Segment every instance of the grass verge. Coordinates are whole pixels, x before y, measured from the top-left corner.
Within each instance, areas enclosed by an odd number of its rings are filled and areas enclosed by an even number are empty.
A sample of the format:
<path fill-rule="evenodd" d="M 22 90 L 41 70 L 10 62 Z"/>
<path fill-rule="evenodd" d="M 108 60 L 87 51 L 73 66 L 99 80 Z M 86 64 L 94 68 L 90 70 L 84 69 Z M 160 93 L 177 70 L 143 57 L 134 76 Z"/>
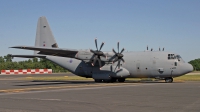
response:
<path fill-rule="evenodd" d="M 185 75 L 178 77 L 174 78 L 174 81 L 200 81 L 200 75 L 194 75 L 190 74 L 192 75 Z"/>

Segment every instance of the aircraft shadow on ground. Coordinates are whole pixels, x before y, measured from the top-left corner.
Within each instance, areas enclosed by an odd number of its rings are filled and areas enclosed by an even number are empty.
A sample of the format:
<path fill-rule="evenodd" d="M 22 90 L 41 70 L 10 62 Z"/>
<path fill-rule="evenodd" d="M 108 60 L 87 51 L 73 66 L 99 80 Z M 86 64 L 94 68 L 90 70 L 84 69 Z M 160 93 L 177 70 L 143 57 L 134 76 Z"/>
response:
<path fill-rule="evenodd" d="M 31 85 L 30 83 L 28 84 L 24 84 L 14 85 L 17 86 L 34 86 L 49 85 L 60 85 L 75 84 L 92 84 L 96 82 L 90 81 L 45 81 L 41 80 L 37 81 L 39 80 L 33 80 L 35 81 L 31 81 Z"/>
<path fill-rule="evenodd" d="M 38 80 L 34 80 L 30 82 L 32 83 L 30 84 L 24 84 L 14 85 L 17 86 L 34 86 L 49 85 L 60 85 L 75 84 L 96 84 L 96 82 L 92 81 L 52 81 Z M 126 81 L 122 83 L 121 84 L 126 83 L 166 83 L 163 81 L 155 81 L 143 80 L 131 81 L 133 80 L 129 80 L 127 81 Z M 119 83 L 119 84 L 121 83 L 119 82 L 114 82 L 114 84 Z M 172 82 L 175 83 L 184 83 L 182 82 Z M 19 82 L 22 83 L 24 82 Z M 104 83 L 103 81 L 102 83 Z"/>

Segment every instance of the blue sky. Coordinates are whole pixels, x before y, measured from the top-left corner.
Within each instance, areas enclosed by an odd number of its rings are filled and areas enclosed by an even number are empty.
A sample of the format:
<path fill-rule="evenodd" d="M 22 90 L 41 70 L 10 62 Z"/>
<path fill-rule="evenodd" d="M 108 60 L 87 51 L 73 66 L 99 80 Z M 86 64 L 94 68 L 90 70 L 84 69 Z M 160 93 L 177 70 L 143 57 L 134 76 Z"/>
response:
<path fill-rule="evenodd" d="M 10 49 L 7 47 L 18 45 L 28 45 L 33 46 L 35 39 L 37 21 L 40 16 L 46 16 L 47 18 L 59 47 L 64 48 L 82 49 L 95 48 L 94 40 L 97 36 L 99 45 L 99 47 L 101 42 L 106 42 L 102 50 L 107 51 L 111 51 L 112 48 L 116 48 L 117 41 L 120 41 L 120 48 L 124 47 L 127 51 L 144 51 L 147 45 L 157 51 L 159 47 L 165 47 L 166 51 L 171 51 L 180 54 L 186 62 L 200 57 L 200 51 L 199 47 L 200 39 L 200 0 L 56 0 L 0 0 L 0 56 L 3 56 L 7 54 L 33 54 L 32 51 L 14 49 Z"/>

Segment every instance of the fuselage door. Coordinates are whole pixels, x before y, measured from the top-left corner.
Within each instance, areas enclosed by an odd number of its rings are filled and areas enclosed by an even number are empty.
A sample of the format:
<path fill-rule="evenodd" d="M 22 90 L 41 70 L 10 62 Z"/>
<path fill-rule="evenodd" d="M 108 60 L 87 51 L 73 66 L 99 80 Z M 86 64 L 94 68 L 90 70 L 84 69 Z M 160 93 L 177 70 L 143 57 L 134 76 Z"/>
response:
<path fill-rule="evenodd" d="M 159 74 L 157 65 L 158 59 L 155 57 L 153 57 L 152 60 L 152 65 L 151 72 L 152 76 L 158 76 Z"/>

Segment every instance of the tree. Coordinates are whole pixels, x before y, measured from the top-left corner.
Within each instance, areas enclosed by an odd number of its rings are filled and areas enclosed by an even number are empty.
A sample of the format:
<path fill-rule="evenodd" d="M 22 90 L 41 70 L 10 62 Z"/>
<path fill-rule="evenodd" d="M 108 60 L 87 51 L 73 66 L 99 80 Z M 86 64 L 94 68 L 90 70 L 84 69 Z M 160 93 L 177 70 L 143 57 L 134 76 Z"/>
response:
<path fill-rule="evenodd" d="M 16 69 L 20 70 L 18 69 L 51 69 L 56 72 L 61 72 L 59 71 L 66 72 L 68 71 L 58 65 L 46 59 L 42 59 L 38 60 L 38 58 L 29 59 L 25 61 L 13 62 L 11 57 L 9 56 L 11 55 L 9 55 L 2 57 L 1 55 L 0 58 L 0 70 L 5 70 Z"/>

